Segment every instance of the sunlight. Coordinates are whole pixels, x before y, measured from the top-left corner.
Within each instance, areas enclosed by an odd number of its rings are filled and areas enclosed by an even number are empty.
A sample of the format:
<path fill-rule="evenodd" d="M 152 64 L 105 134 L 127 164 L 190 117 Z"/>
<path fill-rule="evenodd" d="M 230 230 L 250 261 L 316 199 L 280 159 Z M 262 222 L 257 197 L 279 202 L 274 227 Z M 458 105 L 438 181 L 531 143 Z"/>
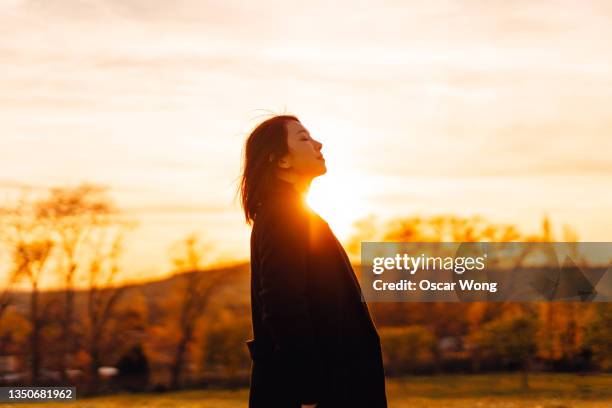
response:
<path fill-rule="evenodd" d="M 358 147 L 359 141 L 367 138 L 364 128 L 355 127 L 346 122 L 329 118 L 325 118 L 310 122 L 306 118 L 305 122 L 315 138 L 323 143 L 322 151 L 326 159 L 327 173 L 314 179 L 306 199 L 307 204 L 327 222 L 339 240 L 344 241 L 348 239 L 352 232 L 352 224 L 358 219 L 366 215 L 367 206 L 364 186 L 368 179 L 367 175 L 360 172 L 354 163 L 355 154 L 354 149 Z"/>
<path fill-rule="evenodd" d="M 350 237 L 353 222 L 365 215 L 364 197 L 360 192 L 359 178 L 354 174 L 344 173 L 329 173 L 321 177 L 314 179 L 306 200 L 309 206 L 321 216 L 328 223 L 339 240 L 345 240 Z"/>

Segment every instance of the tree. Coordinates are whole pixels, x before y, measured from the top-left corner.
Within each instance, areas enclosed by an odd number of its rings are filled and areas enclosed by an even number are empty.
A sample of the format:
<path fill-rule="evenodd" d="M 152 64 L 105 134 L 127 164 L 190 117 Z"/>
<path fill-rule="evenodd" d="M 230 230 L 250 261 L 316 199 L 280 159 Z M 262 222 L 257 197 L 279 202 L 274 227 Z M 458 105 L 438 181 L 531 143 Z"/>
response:
<path fill-rule="evenodd" d="M 19 278 L 18 268 L 10 268 L 6 273 L 7 277 L 5 281 L 0 283 L 0 323 L 2 322 L 2 318 L 6 311 L 7 311 L 13 300 L 12 295 L 12 286 Z M 10 235 L 8 231 L 10 227 L 10 210 L 6 208 L 0 207 L 0 244 L 6 244 L 6 242 L 10 240 Z M 0 251 L 3 249 L 0 245 Z M 0 325 L 0 331 L 2 328 Z"/>
<path fill-rule="evenodd" d="M 56 187 L 51 189 L 47 197 L 36 202 L 36 217 L 47 222 L 51 228 L 50 233 L 57 245 L 57 257 L 59 265 L 56 271 L 62 281 L 64 294 L 63 315 L 61 319 L 61 326 L 62 336 L 64 340 L 61 344 L 60 369 L 62 383 L 66 383 L 67 356 L 74 352 L 74 285 L 77 272 L 85 257 L 91 249 L 88 245 L 92 235 L 98 227 L 103 227 L 109 217 L 115 210 L 113 202 L 106 196 L 104 187 L 84 183 L 76 187 Z"/>
<path fill-rule="evenodd" d="M 88 266 L 87 319 L 87 349 L 89 356 L 89 369 L 90 391 L 95 392 L 99 384 L 98 370 L 102 364 L 102 358 L 105 345 L 113 334 L 107 331 L 112 318 L 117 309 L 117 304 L 126 291 L 127 286 L 115 286 L 115 279 L 120 271 L 119 260 L 122 250 L 123 231 L 121 226 L 112 225 L 107 228 L 100 229 L 95 240 L 96 245 Z"/>
<path fill-rule="evenodd" d="M 12 285 L 18 281 L 20 272 L 18 268 L 11 268 L 7 273 L 7 279 L 3 284 L 0 290 L 0 323 L 4 315 L 13 301 L 12 292 Z"/>
<path fill-rule="evenodd" d="M 245 372 L 250 368 L 250 356 L 244 342 L 245 335 L 251 330 L 250 316 L 236 311 L 221 308 L 206 318 L 206 328 L 203 332 L 203 339 L 199 361 L 201 365 L 202 371 L 210 374 L 217 373 L 227 379 L 232 379 Z"/>
<path fill-rule="evenodd" d="M 177 322 L 177 341 L 171 368 L 171 387 L 178 388 L 180 384 L 180 378 L 188 350 L 194 339 L 194 332 L 197 324 L 215 293 L 224 285 L 232 281 L 237 276 L 235 272 L 224 270 L 202 270 L 202 260 L 209 246 L 201 242 L 196 233 L 192 233 L 182 240 L 174 244 L 172 248 L 172 261 L 175 266 L 175 273 L 177 278 L 177 285 L 175 289 L 179 295 L 179 299 Z"/>
<path fill-rule="evenodd" d="M 525 389 L 529 388 L 528 379 L 528 374 L 531 360 L 536 352 L 536 342 L 537 320 L 531 315 L 513 315 L 494 320 L 484 325 L 480 331 L 475 335 L 476 341 L 480 348 L 484 353 L 501 359 L 506 362 L 517 363 L 520 365 L 522 373 L 521 380 L 522 387 Z"/>
<path fill-rule="evenodd" d="M 408 372 L 417 372 L 421 369 L 434 362 L 436 351 L 436 340 L 434 334 L 425 327 L 414 325 L 415 326 L 395 327 L 385 327 L 380 329 L 380 332 L 383 354 L 385 358 L 385 366 L 387 371 L 392 374 L 402 374 Z"/>
<path fill-rule="evenodd" d="M 49 320 L 48 315 L 57 309 L 49 306 L 57 300 L 49 296 L 45 305 L 39 305 L 39 291 L 42 280 L 51 277 L 54 271 L 64 289 L 63 313 L 52 320 L 60 320 L 63 340 L 59 361 L 62 382 L 66 381 L 66 355 L 72 351 L 71 344 L 76 337 L 73 329 L 74 317 L 74 283 L 77 272 L 81 270 L 89 284 L 88 301 L 88 315 L 90 323 L 90 341 L 88 345 L 89 352 L 94 354 L 91 368 L 97 378 L 96 354 L 104 327 L 108 320 L 121 290 L 101 289 L 102 285 L 111 285 L 118 270 L 116 262 L 120 252 L 122 235 L 127 228 L 135 226 L 134 222 L 121 218 L 111 199 L 106 196 L 105 188 L 89 184 L 83 184 L 75 188 L 59 187 L 51 188 L 44 198 L 32 199 L 24 193 L 14 206 L 8 206 L 2 210 L 3 219 L 7 227 L 3 229 L 3 239 L 8 243 L 11 250 L 13 269 L 11 273 L 17 278 L 27 280 L 31 285 L 29 319 L 31 327 L 30 341 L 31 381 L 37 383 L 42 359 L 40 350 L 43 325 Z"/>
<path fill-rule="evenodd" d="M 388 222 L 385 230 L 384 239 L 388 241 L 413 242 L 480 242 L 484 241 L 499 242 L 506 242 L 518 240 L 522 235 L 515 226 L 491 223 L 481 216 L 463 217 L 443 214 L 438 216 L 424 217 L 417 216 L 393 219 Z"/>
<path fill-rule="evenodd" d="M 594 359 L 597 361 L 601 369 L 608 371 L 612 369 L 612 307 L 610 303 L 598 302 L 594 304 L 591 315 L 586 326 L 584 344 L 592 350 Z"/>
<path fill-rule="evenodd" d="M 54 245 L 53 241 L 48 237 L 48 225 L 37 218 L 35 208 L 25 193 L 20 198 L 14 206 L 7 206 L 3 211 L 7 225 L 4 231 L 4 238 L 8 242 L 11 249 L 12 267 L 11 275 L 16 279 L 25 279 L 30 285 L 29 319 L 30 329 L 29 341 L 30 361 L 30 382 L 33 386 L 39 382 L 40 370 L 42 362 L 41 343 L 41 334 L 46 317 L 47 305 L 40 305 L 39 294 L 39 287 L 44 276 L 49 271 L 49 262 Z"/>

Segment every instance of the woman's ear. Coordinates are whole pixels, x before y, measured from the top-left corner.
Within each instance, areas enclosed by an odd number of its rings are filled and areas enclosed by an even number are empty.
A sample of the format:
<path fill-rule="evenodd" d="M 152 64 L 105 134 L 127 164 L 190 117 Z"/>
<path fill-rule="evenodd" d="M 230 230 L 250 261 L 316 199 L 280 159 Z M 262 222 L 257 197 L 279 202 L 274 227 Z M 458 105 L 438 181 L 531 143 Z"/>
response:
<path fill-rule="evenodd" d="M 291 167 L 289 162 L 286 156 L 277 160 L 277 165 L 282 168 L 287 169 Z M 274 153 L 270 153 L 269 156 L 269 160 L 270 162 L 274 161 Z"/>
<path fill-rule="evenodd" d="M 289 158 L 288 160 L 287 156 L 284 156 L 282 157 L 276 161 L 276 165 L 282 169 L 286 169 L 291 168 L 291 164 L 289 162 Z M 274 161 L 274 154 L 272 153 L 269 155 L 270 161 Z"/>
<path fill-rule="evenodd" d="M 283 157 L 278 160 L 278 166 L 282 168 L 287 169 L 291 167 L 289 160 Z"/>

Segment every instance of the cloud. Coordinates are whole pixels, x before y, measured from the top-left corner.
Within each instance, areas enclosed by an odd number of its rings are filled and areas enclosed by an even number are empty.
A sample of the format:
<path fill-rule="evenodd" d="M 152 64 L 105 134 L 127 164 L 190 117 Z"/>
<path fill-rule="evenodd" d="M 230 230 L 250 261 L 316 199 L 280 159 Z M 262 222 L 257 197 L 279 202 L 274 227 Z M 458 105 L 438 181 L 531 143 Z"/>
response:
<path fill-rule="evenodd" d="M 16 180 L 6 179 L 0 179 L 0 189 L 45 189 L 45 186 L 28 183 Z"/>

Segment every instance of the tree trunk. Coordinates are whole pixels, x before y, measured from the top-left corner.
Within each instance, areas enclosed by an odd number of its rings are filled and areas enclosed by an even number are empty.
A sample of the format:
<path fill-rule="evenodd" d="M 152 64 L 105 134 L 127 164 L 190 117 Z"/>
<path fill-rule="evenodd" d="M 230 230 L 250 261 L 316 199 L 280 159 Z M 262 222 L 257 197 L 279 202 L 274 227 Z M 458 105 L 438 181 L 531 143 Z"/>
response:
<path fill-rule="evenodd" d="M 528 390 L 529 388 L 528 378 L 529 366 L 529 359 L 525 359 L 523 365 L 522 370 L 521 381 L 522 389 L 524 390 Z"/>
<path fill-rule="evenodd" d="M 60 372 L 62 384 L 68 384 L 68 379 L 66 371 L 67 367 L 67 358 L 72 352 L 72 342 L 73 336 L 71 331 L 73 315 L 74 292 L 71 288 L 67 288 L 65 294 L 65 306 L 62 324 L 62 336 L 63 338 L 60 361 Z"/>
<path fill-rule="evenodd" d="M 97 340 L 94 339 L 91 345 L 90 352 L 90 365 L 89 369 L 90 373 L 90 377 L 89 392 L 93 393 L 97 392 L 99 384 L 99 375 L 98 370 L 100 366 L 99 350 L 98 347 Z"/>
<path fill-rule="evenodd" d="M 186 348 L 187 342 L 187 336 L 183 336 L 180 341 L 178 345 L 174 363 L 172 369 L 171 387 L 174 389 L 178 388 L 180 384 L 180 374 L 182 369 L 184 356 Z"/>
<path fill-rule="evenodd" d="M 40 348 L 39 344 L 40 330 L 40 320 L 38 314 L 38 293 L 37 286 L 33 284 L 33 286 L 30 298 L 30 321 L 32 326 L 32 330 L 30 336 L 30 352 L 31 356 L 30 377 L 31 385 L 36 385 L 39 379 L 40 365 Z"/>

